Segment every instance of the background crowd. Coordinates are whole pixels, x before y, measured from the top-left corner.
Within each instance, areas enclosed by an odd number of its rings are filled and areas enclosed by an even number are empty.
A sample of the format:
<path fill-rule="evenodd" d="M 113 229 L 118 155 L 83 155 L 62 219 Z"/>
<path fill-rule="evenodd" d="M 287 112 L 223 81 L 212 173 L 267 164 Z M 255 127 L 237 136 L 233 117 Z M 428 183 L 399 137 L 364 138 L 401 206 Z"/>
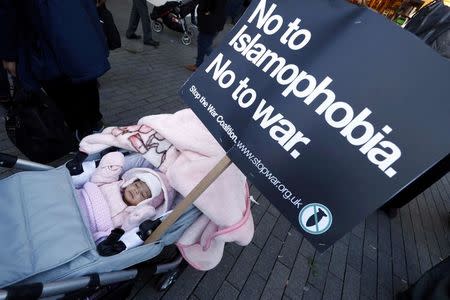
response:
<path fill-rule="evenodd" d="M 42 2 L 31 0 L 1 0 L 0 5 L 0 60 L 3 68 L 0 68 L 0 103 L 7 103 L 11 97 L 11 82 L 15 82 L 16 87 L 33 93 L 44 92 L 56 105 L 63 115 L 66 123 L 78 141 L 87 135 L 100 130 L 104 127 L 100 110 L 99 86 L 97 79 L 110 69 L 108 60 L 109 50 L 115 48 L 108 39 L 114 38 L 113 28 L 107 28 L 104 24 L 106 20 L 98 21 L 107 12 L 105 4 L 106 0 L 89 0 L 54 2 L 45 7 Z M 227 15 L 231 16 L 231 21 L 235 23 L 251 0 L 229 0 L 199 0 L 197 11 L 192 10 L 192 21 L 196 15 L 198 19 L 198 53 L 196 63 L 186 67 L 193 72 L 202 63 L 205 56 L 211 53 L 214 39 L 224 26 Z M 136 32 L 140 22 L 143 34 L 143 44 L 158 47 L 160 42 L 153 40 L 151 20 L 146 0 L 132 0 L 128 28 L 124 35 L 128 39 L 142 39 Z M 109 25 L 114 26 L 112 18 Z"/>

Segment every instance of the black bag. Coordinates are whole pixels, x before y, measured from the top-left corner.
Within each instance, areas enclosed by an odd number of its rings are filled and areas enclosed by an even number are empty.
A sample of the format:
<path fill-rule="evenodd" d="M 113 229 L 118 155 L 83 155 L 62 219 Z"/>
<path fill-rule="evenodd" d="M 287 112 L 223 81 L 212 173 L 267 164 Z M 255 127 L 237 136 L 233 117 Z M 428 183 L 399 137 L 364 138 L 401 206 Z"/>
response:
<path fill-rule="evenodd" d="M 107 43 L 110 50 L 114 50 L 121 47 L 121 39 L 120 34 L 116 26 L 112 15 L 110 11 L 106 8 L 105 3 L 97 8 L 98 14 L 103 26 L 103 30 L 106 37 Z"/>
<path fill-rule="evenodd" d="M 77 145 L 76 141 L 71 131 L 66 124 L 62 112 L 58 109 L 50 98 L 43 92 L 29 93 L 18 87 L 11 105 L 5 118 L 5 124 L 7 135 L 14 145 L 26 156 L 33 161 L 43 163 L 47 163 L 57 159 L 76 149 Z"/>

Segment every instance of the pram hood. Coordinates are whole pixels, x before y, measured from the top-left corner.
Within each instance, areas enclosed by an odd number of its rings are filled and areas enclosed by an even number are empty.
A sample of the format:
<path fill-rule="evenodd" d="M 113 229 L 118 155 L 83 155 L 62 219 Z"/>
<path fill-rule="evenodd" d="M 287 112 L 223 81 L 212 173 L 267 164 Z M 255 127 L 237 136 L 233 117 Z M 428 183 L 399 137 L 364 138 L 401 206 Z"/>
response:
<path fill-rule="evenodd" d="M 69 172 L 64 168 L 59 168 L 54 170 L 38 172 L 22 172 L 0 181 L 0 197 L 2 205 L 0 212 L 0 287 L 19 281 L 66 263 L 95 247 L 91 238 L 84 224 L 76 202 L 73 186 Z"/>

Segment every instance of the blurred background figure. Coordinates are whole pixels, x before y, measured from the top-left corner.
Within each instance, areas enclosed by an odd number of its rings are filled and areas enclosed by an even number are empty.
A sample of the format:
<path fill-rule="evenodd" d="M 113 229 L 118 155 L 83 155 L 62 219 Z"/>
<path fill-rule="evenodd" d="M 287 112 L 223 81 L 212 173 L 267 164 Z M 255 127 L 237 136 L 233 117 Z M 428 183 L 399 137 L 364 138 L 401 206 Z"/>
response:
<path fill-rule="evenodd" d="M 143 42 L 146 46 L 147 45 L 158 47 L 160 42 L 153 40 L 152 35 L 151 21 L 150 20 L 147 3 L 146 0 L 133 0 L 132 8 L 130 14 L 129 25 L 125 36 L 129 39 L 139 39 L 142 37 L 135 33 L 139 24 L 140 20 L 144 37 Z"/>
<path fill-rule="evenodd" d="M 231 19 L 231 24 L 235 25 L 239 20 L 245 11 L 251 3 L 251 0 L 228 0 L 227 5 L 227 14 Z"/>
<path fill-rule="evenodd" d="M 228 0 L 227 2 L 227 6 L 226 13 L 227 11 L 227 16 L 231 17 L 231 22 L 234 26 L 238 21 L 239 19 L 242 14 L 243 10 L 243 0 Z"/>
<path fill-rule="evenodd" d="M 187 69 L 193 72 L 202 64 L 205 56 L 209 56 L 212 51 L 212 46 L 214 39 L 219 32 L 223 30 L 226 20 L 226 10 L 227 0 L 200 0 L 197 11 L 198 17 L 197 15 L 198 29 L 199 31 L 197 43 L 197 56 L 196 63 L 186 66 Z"/>

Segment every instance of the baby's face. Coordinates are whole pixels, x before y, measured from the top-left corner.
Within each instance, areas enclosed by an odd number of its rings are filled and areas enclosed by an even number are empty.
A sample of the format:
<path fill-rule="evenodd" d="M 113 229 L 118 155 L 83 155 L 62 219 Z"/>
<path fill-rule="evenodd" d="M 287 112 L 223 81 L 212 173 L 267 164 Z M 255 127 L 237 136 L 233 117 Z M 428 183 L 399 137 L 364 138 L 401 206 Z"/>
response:
<path fill-rule="evenodd" d="M 144 200 L 150 198 L 151 196 L 151 192 L 147 185 L 142 181 L 141 180 L 137 180 L 125 188 L 124 193 L 124 198 L 127 203 L 134 206 L 138 204 Z"/>

